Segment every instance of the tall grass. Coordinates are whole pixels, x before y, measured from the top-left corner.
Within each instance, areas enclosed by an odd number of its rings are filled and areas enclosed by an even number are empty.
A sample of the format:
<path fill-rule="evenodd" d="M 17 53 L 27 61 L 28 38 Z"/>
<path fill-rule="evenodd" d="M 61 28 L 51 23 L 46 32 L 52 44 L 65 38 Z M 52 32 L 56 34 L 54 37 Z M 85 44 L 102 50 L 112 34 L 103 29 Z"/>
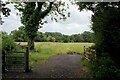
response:
<path fill-rule="evenodd" d="M 92 43 L 65 43 L 51 42 L 35 42 L 35 51 L 30 51 L 30 66 L 33 67 L 37 64 L 39 64 L 43 63 L 50 57 L 55 55 L 59 53 L 60 54 L 65 54 L 69 51 L 72 51 L 82 54 L 84 50 L 84 46 L 89 47 L 94 44 Z M 24 42 L 20 42 L 21 45 L 26 45 L 26 43 Z M 18 42 L 17 44 L 19 44 Z"/>

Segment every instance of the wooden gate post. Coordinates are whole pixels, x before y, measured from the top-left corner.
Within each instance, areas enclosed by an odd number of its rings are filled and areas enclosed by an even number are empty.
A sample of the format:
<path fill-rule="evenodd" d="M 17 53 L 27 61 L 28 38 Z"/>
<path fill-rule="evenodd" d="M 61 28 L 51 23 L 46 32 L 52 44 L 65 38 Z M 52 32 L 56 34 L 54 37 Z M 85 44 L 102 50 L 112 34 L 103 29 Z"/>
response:
<path fill-rule="evenodd" d="M 84 47 L 84 58 L 85 56 L 85 45 Z"/>
<path fill-rule="evenodd" d="M 25 58 L 25 72 L 28 72 L 29 70 L 29 47 L 27 45 L 26 49 Z"/>

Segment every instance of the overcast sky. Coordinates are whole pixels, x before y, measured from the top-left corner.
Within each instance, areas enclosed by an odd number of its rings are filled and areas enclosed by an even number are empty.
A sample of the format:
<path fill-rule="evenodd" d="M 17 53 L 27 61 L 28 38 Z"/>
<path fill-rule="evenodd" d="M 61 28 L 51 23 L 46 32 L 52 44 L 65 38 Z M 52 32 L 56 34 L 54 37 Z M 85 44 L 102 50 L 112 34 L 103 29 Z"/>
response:
<path fill-rule="evenodd" d="M 69 10 L 71 14 L 71 16 L 70 17 L 65 20 L 67 21 L 61 21 L 57 22 L 51 21 L 46 24 L 43 25 L 43 28 L 39 29 L 39 31 L 44 32 L 61 32 L 61 33 L 69 35 L 74 34 L 81 33 L 85 31 L 89 31 L 91 30 L 90 27 L 90 20 L 92 14 L 94 14 L 90 11 L 87 11 L 85 10 L 81 12 L 78 10 L 76 6 L 72 5 L 70 5 L 70 9 Z M 0 26 L 0 30 L 1 30 L 5 31 L 9 33 L 13 30 L 17 29 L 22 25 L 20 21 L 20 17 L 16 15 L 16 12 L 19 12 L 15 10 L 13 5 L 9 5 L 7 6 L 11 9 L 11 13 L 9 17 L 3 17 L 2 15 L 3 20 L 5 21 L 3 25 L 2 24 L 2 29 Z M 47 19 L 50 17 L 45 18 Z"/>

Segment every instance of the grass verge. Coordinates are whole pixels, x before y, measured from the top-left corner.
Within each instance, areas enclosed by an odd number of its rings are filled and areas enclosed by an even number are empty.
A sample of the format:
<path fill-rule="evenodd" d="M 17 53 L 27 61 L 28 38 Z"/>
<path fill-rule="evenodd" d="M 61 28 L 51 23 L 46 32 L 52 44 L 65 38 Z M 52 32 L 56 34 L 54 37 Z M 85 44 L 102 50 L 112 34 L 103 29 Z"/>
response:
<path fill-rule="evenodd" d="M 94 44 L 92 43 L 66 43 L 52 42 L 35 42 L 35 50 L 34 51 L 30 51 L 30 62 L 29 60 L 30 66 L 31 68 L 35 67 L 37 64 L 41 64 L 46 62 L 48 59 L 48 58 L 54 56 L 52 55 L 57 55 L 58 53 L 61 54 L 65 54 L 69 51 L 72 51 L 82 54 L 84 50 L 84 46 L 89 47 Z M 28 44 L 25 42 L 17 42 L 17 44 L 24 45 Z"/>

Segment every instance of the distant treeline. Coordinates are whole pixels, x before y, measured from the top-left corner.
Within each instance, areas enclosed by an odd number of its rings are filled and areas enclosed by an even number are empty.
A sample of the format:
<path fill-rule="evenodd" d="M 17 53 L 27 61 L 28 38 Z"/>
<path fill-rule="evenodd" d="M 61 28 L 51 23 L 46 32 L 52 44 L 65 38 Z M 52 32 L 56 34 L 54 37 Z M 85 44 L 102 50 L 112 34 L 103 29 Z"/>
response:
<path fill-rule="evenodd" d="M 35 38 L 35 42 L 94 42 L 94 33 L 87 31 L 84 32 L 80 34 L 66 35 L 62 34 L 58 32 L 47 32 L 43 33 L 41 32 L 37 32 L 37 37 Z M 10 37 L 11 35 L 13 39 L 17 42 L 26 42 L 27 40 L 27 36 L 25 34 L 24 30 L 21 29 L 23 28 L 19 28 L 19 30 L 14 30 L 10 33 Z"/>

